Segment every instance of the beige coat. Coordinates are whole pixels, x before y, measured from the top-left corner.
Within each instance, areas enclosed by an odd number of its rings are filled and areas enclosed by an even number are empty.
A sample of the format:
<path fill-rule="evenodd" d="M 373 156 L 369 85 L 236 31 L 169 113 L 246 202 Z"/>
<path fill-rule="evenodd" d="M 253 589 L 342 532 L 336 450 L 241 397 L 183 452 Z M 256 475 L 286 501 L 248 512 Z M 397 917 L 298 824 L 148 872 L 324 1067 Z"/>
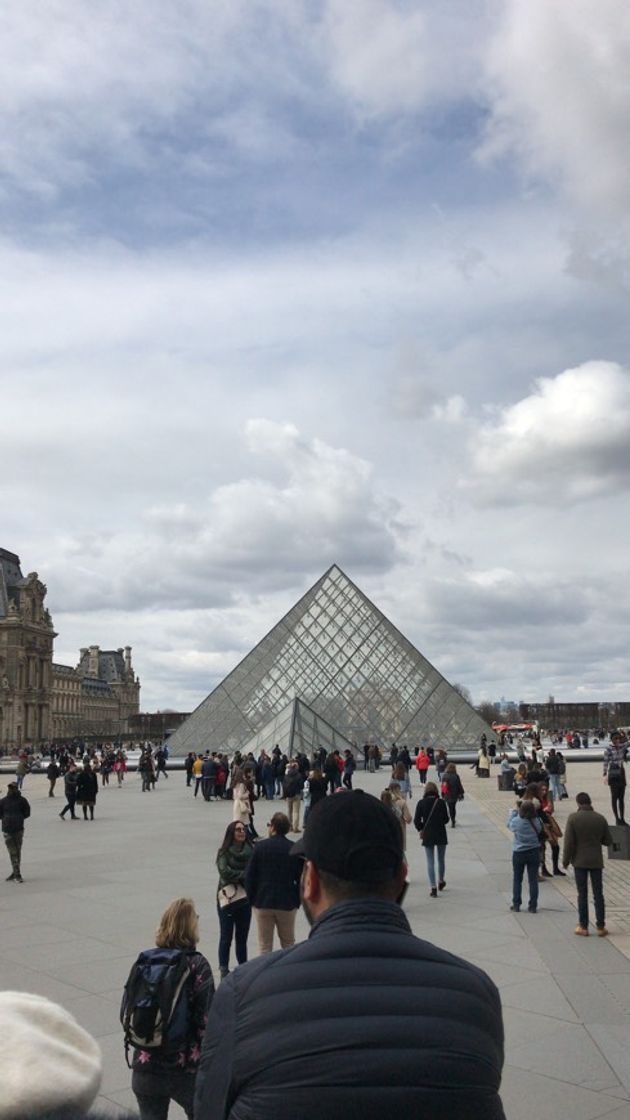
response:
<path fill-rule="evenodd" d="M 477 769 L 490 771 L 490 760 L 488 755 L 483 753 L 483 752 L 480 748 L 478 752 L 478 756 Z"/>
<path fill-rule="evenodd" d="M 238 783 L 233 789 L 233 813 L 232 817 L 233 821 L 239 821 L 248 825 L 251 823 L 251 808 L 250 795 L 246 785 L 243 783 Z"/>
<path fill-rule="evenodd" d="M 406 850 L 406 826 L 413 820 L 405 798 L 402 794 L 396 795 L 392 790 L 393 802 L 392 807 L 400 821 L 403 838 L 403 849 Z"/>

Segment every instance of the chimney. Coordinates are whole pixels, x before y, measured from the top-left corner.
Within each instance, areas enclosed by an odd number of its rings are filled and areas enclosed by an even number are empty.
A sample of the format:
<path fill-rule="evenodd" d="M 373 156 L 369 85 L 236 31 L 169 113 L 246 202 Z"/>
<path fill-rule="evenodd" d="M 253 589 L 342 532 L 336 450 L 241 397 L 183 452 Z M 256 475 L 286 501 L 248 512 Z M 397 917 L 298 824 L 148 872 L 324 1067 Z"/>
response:
<path fill-rule="evenodd" d="M 99 645 L 94 645 L 89 647 L 89 655 L 88 676 L 98 679 L 99 675 Z"/>
<path fill-rule="evenodd" d="M 125 665 L 126 670 L 130 673 L 132 672 L 131 653 L 132 648 L 133 647 L 129 646 L 124 647 Z"/>

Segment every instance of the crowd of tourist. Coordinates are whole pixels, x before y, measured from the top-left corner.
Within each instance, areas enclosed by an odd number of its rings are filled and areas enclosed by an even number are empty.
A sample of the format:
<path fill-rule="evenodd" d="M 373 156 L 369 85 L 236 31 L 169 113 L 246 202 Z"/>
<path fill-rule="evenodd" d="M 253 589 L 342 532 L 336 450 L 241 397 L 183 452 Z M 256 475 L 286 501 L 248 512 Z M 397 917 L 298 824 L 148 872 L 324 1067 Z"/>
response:
<path fill-rule="evenodd" d="M 162 915 L 153 948 L 142 951 L 127 982 L 121 1015 L 132 1069 L 132 1085 L 142 1120 L 166 1120 L 170 1099 L 179 1103 L 189 1117 L 315 1117 L 323 1110 L 333 1118 L 359 1110 L 369 1118 L 391 1105 L 392 1086 L 401 1115 L 503 1119 L 499 1088 L 504 1051 L 499 995 L 484 972 L 414 937 L 400 906 L 408 885 L 406 853 L 412 824 L 424 851 L 430 899 L 438 899 L 447 887 L 448 830 L 457 826 L 457 808 L 466 795 L 462 780 L 447 752 L 393 748 L 387 763 L 378 748 L 368 747 L 364 762 L 369 773 L 388 771 L 379 800 L 352 787 L 357 764 L 353 752 L 333 750 L 288 758 L 278 746 L 268 754 L 190 753 L 184 764 L 186 787 L 206 801 L 231 801 L 232 816 L 215 857 L 220 987 L 216 990 L 211 965 L 198 950 L 199 924 L 193 899 L 177 898 Z M 473 768 L 477 777 L 486 777 L 494 762 L 516 795 L 507 820 L 512 846 L 512 912 L 523 907 L 523 880 L 527 876 L 529 914 L 539 911 L 541 884 L 573 867 L 577 891 L 579 936 L 589 936 L 589 886 L 591 890 L 597 936 L 607 936 L 603 887 L 603 848 L 612 844 L 611 828 L 586 791 L 576 794 L 576 809 L 560 827 L 556 804 L 568 796 L 565 758 L 557 745 L 546 752 L 533 740 L 524 759 L 513 766 L 501 744 L 482 740 Z M 128 761 L 123 750 L 106 748 L 76 757 L 63 750 L 50 759 L 46 772 L 52 798 L 61 779 L 66 799 L 59 816 L 92 821 L 99 792 L 113 774 L 123 784 Z M 21 850 L 30 807 L 22 788 L 28 769 L 19 760 L 17 777 L 0 803 L 0 818 L 11 865 L 10 880 L 22 884 Z M 624 825 L 627 745 L 624 735 L 614 732 L 604 753 L 603 777 L 609 788 L 615 824 Z M 144 743 L 137 763 L 142 792 L 152 792 L 160 778 L 168 779 L 168 748 Z M 428 987 L 438 1001 L 445 1033 L 438 1033 L 422 1001 Z M 300 903 L 313 927 L 309 940 L 296 944 L 295 925 Z M 260 836 L 255 823 L 257 807 L 283 799 L 283 811 L 272 810 Z M 367 1074 L 355 1056 L 363 1048 L 378 1050 L 381 1065 Z M 317 1065 L 333 1047 L 336 1066 L 323 1083 Z M 405 989 L 404 1034 L 391 1027 L 397 1016 L 401 982 Z M 254 922 L 259 956 L 248 964 L 248 940 Z M 431 1043 L 432 1081 L 424 1077 L 423 1048 Z M 150 1027 L 149 987 L 161 991 Z M 413 770 L 417 770 L 420 795 L 411 813 Z M 282 952 L 270 958 L 276 937 Z M 312 1029 L 324 1017 L 326 1033 Z M 376 989 L 364 981 L 378 974 Z M 453 1052 L 467 1059 L 452 1065 Z M 387 1048 L 381 1044 L 387 1023 Z"/>

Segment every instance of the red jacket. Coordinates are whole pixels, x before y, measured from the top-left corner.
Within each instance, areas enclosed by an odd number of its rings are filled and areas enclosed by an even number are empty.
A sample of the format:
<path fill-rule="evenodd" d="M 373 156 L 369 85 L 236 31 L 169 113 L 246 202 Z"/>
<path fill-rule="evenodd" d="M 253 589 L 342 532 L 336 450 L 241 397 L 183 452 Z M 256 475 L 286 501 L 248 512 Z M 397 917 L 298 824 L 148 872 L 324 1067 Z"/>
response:
<path fill-rule="evenodd" d="M 422 750 L 418 755 L 416 759 L 416 768 L 419 770 L 428 770 L 430 764 L 430 760 L 428 755 Z"/>

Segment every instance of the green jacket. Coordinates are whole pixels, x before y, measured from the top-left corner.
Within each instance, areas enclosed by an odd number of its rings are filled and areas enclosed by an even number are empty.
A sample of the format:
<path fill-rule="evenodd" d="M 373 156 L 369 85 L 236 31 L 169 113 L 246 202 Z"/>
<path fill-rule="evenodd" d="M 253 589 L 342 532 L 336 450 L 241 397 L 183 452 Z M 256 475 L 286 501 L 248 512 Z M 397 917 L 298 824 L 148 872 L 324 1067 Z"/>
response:
<path fill-rule="evenodd" d="M 244 884 L 246 867 L 253 853 L 253 846 L 247 841 L 241 845 L 233 845 L 217 856 L 217 867 L 219 871 L 219 878 L 218 889 L 230 884 Z"/>
<path fill-rule="evenodd" d="M 604 865 L 602 847 L 612 845 L 612 837 L 605 817 L 588 806 L 583 806 L 569 816 L 566 823 L 564 836 L 563 863 L 565 867 L 571 864 L 576 868 L 589 869 L 602 869 Z"/>

